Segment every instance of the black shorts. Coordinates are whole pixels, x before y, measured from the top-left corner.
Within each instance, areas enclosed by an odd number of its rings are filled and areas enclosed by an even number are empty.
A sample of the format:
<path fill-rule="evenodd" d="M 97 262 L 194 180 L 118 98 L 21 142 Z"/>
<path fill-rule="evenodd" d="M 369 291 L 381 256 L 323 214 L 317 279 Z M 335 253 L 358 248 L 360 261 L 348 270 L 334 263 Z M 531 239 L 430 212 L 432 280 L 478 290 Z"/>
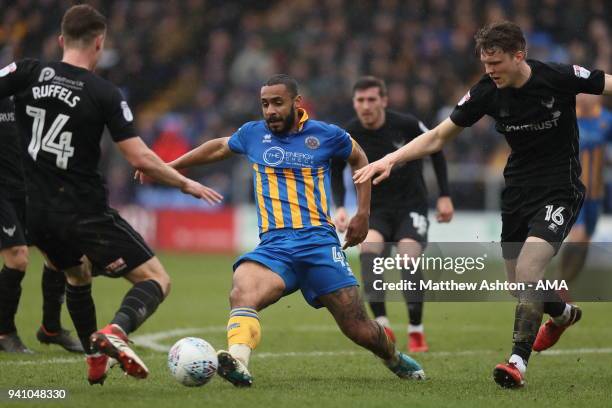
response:
<path fill-rule="evenodd" d="M 14 247 L 27 245 L 25 230 L 25 196 L 17 197 L 11 197 L 0 192 L 0 249 L 5 249 Z"/>
<path fill-rule="evenodd" d="M 28 207 L 27 227 L 31 242 L 47 255 L 52 264 L 59 269 L 65 269 L 80 265 L 82 256 L 86 255 L 92 264 L 94 275 L 104 275 L 110 277 L 121 277 L 153 257 L 154 253 L 148 246 L 140 234 L 133 229 L 116 211 L 110 208 L 95 214 L 77 214 L 50 212 L 38 207 Z"/>
<path fill-rule="evenodd" d="M 584 199 L 585 188 L 581 183 L 573 186 L 552 186 L 548 187 L 536 186 L 529 186 L 525 187 L 511 186 L 505 187 L 502 193 L 502 229 L 501 238 L 503 255 L 505 259 L 513 259 L 517 258 L 524 242 L 528 236 L 534 236 L 545 240 L 555 248 L 555 254 L 570 231 L 578 215 Z"/>
<path fill-rule="evenodd" d="M 418 208 L 403 208 L 399 209 L 387 208 L 378 208 L 371 211 L 369 222 L 369 228 L 378 231 L 383 237 L 385 242 L 396 243 L 405 238 L 409 238 L 421 243 L 424 248 L 427 242 L 429 222 L 427 216 L 427 206 Z"/>

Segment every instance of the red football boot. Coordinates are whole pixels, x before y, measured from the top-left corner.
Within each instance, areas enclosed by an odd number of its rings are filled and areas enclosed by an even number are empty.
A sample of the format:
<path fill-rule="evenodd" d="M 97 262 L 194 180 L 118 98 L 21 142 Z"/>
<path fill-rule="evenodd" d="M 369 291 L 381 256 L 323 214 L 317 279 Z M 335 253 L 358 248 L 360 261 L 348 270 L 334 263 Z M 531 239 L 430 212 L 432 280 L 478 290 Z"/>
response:
<path fill-rule="evenodd" d="M 422 352 L 426 352 L 429 350 L 428 345 L 425 339 L 425 336 L 423 332 L 410 332 L 408 338 L 409 336 L 408 343 L 408 351 L 412 353 Z"/>
<path fill-rule="evenodd" d="M 518 388 L 523 387 L 525 383 L 523 375 L 514 363 L 507 362 L 509 363 L 504 363 L 498 364 L 495 368 L 493 372 L 494 381 L 499 385 L 504 388 Z"/>
<path fill-rule="evenodd" d="M 538 352 L 543 351 L 555 345 L 565 330 L 572 325 L 578 322 L 581 318 L 582 312 L 580 308 L 574 305 L 570 305 L 571 309 L 570 313 L 570 317 L 567 323 L 563 325 L 556 325 L 550 317 L 547 322 L 540 327 L 532 348 L 533 350 Z"/>
<path fill-rule="evenodd" d="M 103 354 L 96 354 L 92 355 L 86 355 L 86 362 L 88 366 L 88 380 L 91 385 L 98 384 L 103 385 L 106 378 L 108 372 L 112 366 L 111 360 L 107 355 Z"/>
<path fill-rule="evenodd" d="M 117 360 L 125 373 L 136 378 L 143 379 L 147 377 L 149 372 L 145 364 L 128 345 L 128 339 L 125 333 L 116 325 L 110 324 L 91 335 L 90 340 L 92 346 L 92 350 L 99 352 Z"/>

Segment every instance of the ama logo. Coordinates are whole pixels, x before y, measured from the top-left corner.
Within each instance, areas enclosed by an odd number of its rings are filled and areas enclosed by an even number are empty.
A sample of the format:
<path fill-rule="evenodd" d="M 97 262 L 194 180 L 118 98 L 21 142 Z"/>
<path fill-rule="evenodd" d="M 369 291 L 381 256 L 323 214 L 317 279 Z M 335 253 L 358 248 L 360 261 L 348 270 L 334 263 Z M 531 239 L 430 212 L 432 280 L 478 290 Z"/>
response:
<path fill-rule="evenodd" d="M 38 82 L 43 82 L 48 81 L 54 78 L 55 77 L 55 73 L 54 69 L 49 67 L 46 67 L 41 70 L 41 72 L 39 76 Z"/>

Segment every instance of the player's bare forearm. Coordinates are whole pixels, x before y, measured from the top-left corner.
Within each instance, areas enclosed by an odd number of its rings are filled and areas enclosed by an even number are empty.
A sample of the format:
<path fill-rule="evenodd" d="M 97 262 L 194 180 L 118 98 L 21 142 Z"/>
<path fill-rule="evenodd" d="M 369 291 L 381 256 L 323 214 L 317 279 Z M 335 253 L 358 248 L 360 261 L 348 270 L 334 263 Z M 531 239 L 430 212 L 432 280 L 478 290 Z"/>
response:
<path fill-rule="evenodd" d="M 188 168 L 199 165 L 211 163 L 223 160 L 229 157 L 233 154 L 229 147 L 229 137 L 224 137 L 208 141 L 193 149 L 177 159 L 169 163 L 170 166 L 176 169 Z"/>
<path fill-rule="evenodd" d="M 444 145 L 464 129 L 456 125 L 448 118 L 434 128 L 422 134 L 401 148 L 386 156 L 391 163 L 395 164 L 399 164 L 419 159 L 423 157 L 440 151 Z"/>
<path fill-rule="evenodd" d="M 605 81 L 603 93 L 605 95 L 612 95 L 612 75 L 609 74 L 605 74 Z"/>
<path fill-rule="evenodd" d="M 149 151 L 142 151 L 139 161 L 131 163 L 136 169 L 157 182 L 173 187 L 182 188 L 187 184 L 188 180 L 185 176 L 181 175 L 178 171 L 164 163 L 153 151 L 146 149 Z"/>
<path fill-rule="evenodd" d="M 371 189 L 371 183 L 355 184 L 358 207 L 357 213 L 369 216 L 370 211 Z M 369 162 L 365 153 L 359 144 L 353 140 L 353 149 L 347 161 L 351 167 L 352 172 L 354 173 L 358 170 L 368 165 Z"/>

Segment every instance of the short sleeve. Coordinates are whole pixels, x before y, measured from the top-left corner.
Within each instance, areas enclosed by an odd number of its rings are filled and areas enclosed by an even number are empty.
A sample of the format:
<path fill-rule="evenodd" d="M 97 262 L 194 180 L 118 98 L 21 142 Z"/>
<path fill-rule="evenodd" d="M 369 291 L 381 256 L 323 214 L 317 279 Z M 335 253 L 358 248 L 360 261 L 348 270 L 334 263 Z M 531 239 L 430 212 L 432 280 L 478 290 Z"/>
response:
<path fill-rule="evenodd" d="M 112 95 L 105 110 L 107 112 L 106 125 L 114 142 L 118 142 L 137 136 L 136 130 L 134 124 L 134 118 L 128 104 L 124 99 L 120 91 L 115 87 L 113 87 Z"/>
<path fill-rule="evenodd" d="M 238 154 L 246 154 L 246 146 L 244 134 L 246 129 L 245 129 L 249 124 L 245 124 L 239 128 L 229 139 L 228 145 L 231 151 Z"/>
<path fill-rule="evenodd" d="M 605 82 L 605 73 L 600 70 L 590 70 L 578 65 L 574 65 L 555 63 L 549 63 L 548 66 L 552 68 L 557 81 L 561 82 L 564 88 L 569 90 L 574 94 L 582 93 L 599 95 L 603 93 Z"/>
<path fill-rule="evenodd" d="M 335 125 L 331 125 L 333 130 L 334 134 L 331 145 L 331 157 L 339 159 L 346 161 L 352 153 L 353 145 L 352 139 L 347 131 Z"/>
<path fill-rule="evenodd" d="M 16 62 L 14 62 L 0 69 L 0 98 L 5 98 L 20 92 L 26 88 L 31 83 L 37 67 L 39 66 L 39 62 L 31 59 L 27 59 Z"/>
<path fill-rule="evenodd" d="M 470 127 L 479 120 L 486 114 L 486 85 L 482 80 L 471 88 L 456 105 L 450 116 L 452 122 L 461 127 Z"/>

